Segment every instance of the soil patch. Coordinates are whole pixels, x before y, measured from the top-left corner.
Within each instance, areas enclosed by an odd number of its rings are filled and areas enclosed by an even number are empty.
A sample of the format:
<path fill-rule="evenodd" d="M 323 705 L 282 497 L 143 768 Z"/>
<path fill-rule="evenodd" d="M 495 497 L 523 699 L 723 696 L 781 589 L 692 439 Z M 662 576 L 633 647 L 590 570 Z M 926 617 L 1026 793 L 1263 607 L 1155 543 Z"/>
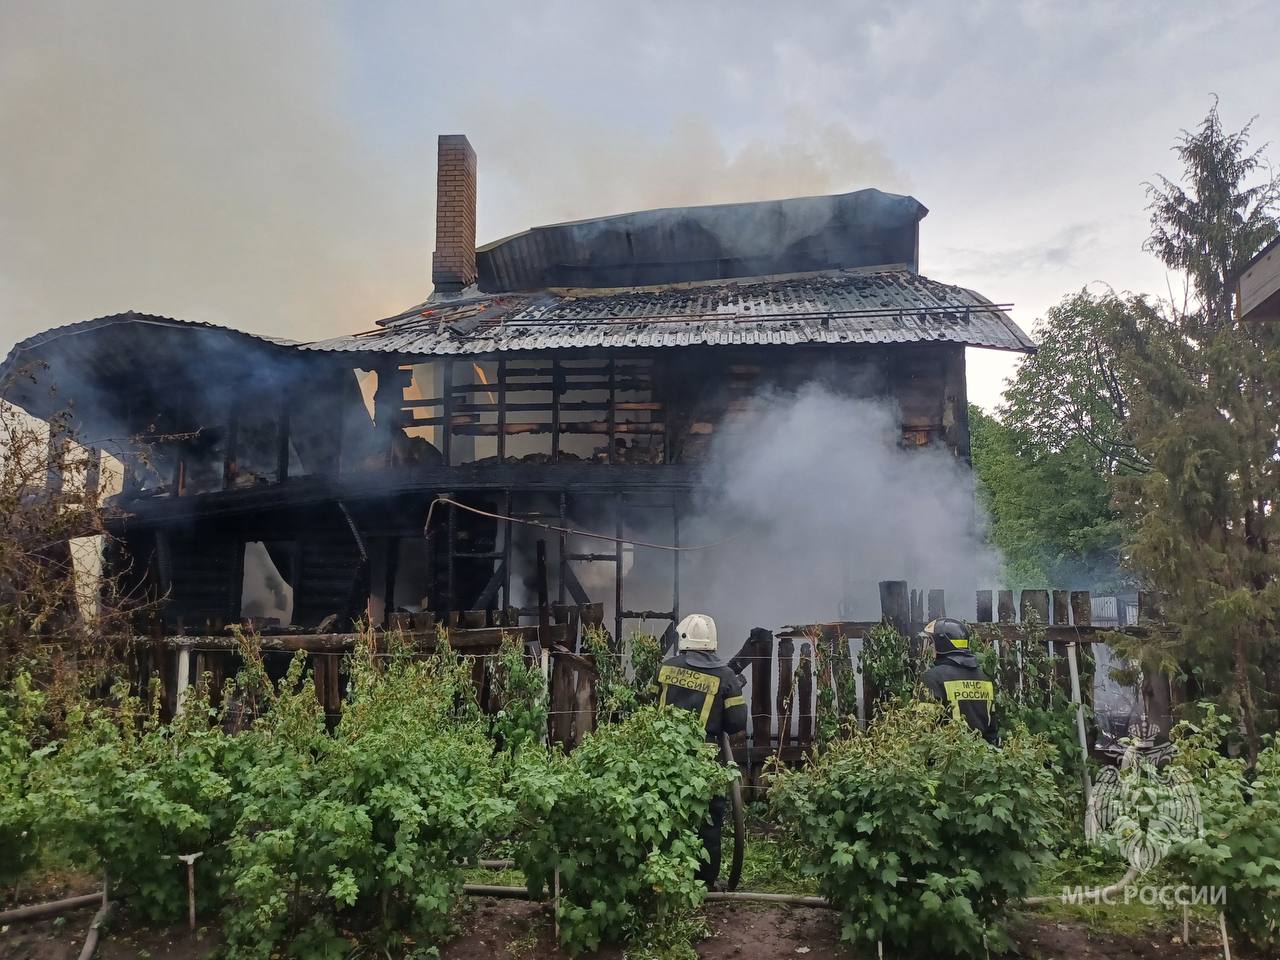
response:
<path fill-rule="evenodd" d="M 760 904 L 711 903 L 704 908 L 711 935 L 696 946 L 702 960 L 859 960 L 858 955 L 840 942 L 838 915 L 828 910 Z M 1010 929 L 1018 948 L 1012 956 L 1024 960 L 1209 960 L 1222 954 L 1215 940 L 1186 946 L 1165 930 L 1139 936 L 1092 930 L 1083 922 L 1024 915 L 1017 918 Z M 514 900 L 473 898 L 463 919 L 463 932 L 442 949 L 442 960 L 569 960 L 555 942 L 550 905 Z M 102 960 L 206 960 L 221 946 L 221 936 L 212 928 L 193 938 L 183 926 L 167 929 L 135 928 L 122 921 L 107 931 L 98 954 Z M 67 913 L 63 919 L 15 923 L 0 933 L 0 957 L 4 960 L 75 960 L 94 911 L 88 908 Z M 622 951 L 611 947 L 582 960 L 622 960 Z M 1241 960 L 1264 960 L 1259 954 L 1239 951 L 1233 943 L 1233 956 Z"/>

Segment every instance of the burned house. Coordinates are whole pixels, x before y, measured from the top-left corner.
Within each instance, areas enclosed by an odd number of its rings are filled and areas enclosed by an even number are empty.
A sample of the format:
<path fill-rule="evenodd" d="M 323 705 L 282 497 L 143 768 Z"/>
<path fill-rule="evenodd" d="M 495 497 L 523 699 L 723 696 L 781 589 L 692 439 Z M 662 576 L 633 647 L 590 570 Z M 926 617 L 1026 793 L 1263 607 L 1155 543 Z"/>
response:
<path fill-rule="evenodd" d="M 164 631 L 208 635 L 242 619 L 304 631 L 340 629 L 358 620 L 460 616 L 488 622 L 514 608 L 535 616 L 537 543 L 544 541 L 550 601 L 603 604 L 615 636 L 641 618 L 658 630 L 681 615 L 681 553 L 631 554 L 631 545 L 563 532 L 587 529 L 626 539 L 632 530 L 674 546 L 713 442 L 753 394 L 815 381 L 888 399 L 899 409 L 903 445 L 940 445 L 967 459 L 965 347 L 1026 351 L 1032 344 L 1001 307 L 973 291 L 930 279 L 919 272 L 919 225 L 928 210 L 915 199 L 868 189 L 835 196 L 639 212 L 535 228 L 480 247 L 475 245 L 476 157 L 465 137 L 440 138 L 434 292 L 426 301 L 351 334 L 313 342 L 292 342 L 203 323 L 130 312 L 55 328 L 15 345 L 3 371 L 37 370 L 34 380 L 16 381 L 10 398 L 39 418 L 70 405 L 78 432 L 121 475 L 113 522 L 120 546 L 112 561 L 162 604 Z M 662 594 L 629 592 L 628 571 L 647 562 L 663 563 Z"/>

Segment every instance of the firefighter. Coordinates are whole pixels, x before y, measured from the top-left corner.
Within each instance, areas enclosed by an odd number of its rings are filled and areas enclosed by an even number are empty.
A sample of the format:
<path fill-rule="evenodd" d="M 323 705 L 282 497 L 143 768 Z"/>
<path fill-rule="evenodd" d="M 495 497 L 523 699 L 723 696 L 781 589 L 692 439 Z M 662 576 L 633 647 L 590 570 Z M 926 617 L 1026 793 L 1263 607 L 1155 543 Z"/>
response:
<path fill-rule="evenodd" d="M 656 685 L 660 704 L 690 710 L 699 715 L 709 741 L 719 744 L 722 733 L 731 735 L 745 730 L 748 718 L 746 703 L 742 693 L 743 681 L 717 654 L 717 636 L 714 620 L 706 614 L 689 614 L 677 626 L 676 653 L 661 664 Z M 726 809 L 726 797 L 721 795 L 712 798 L 707 818 L 698 833 L 709 858 L 699 869 L 698 877 L 711 889 L 718 877 L 721 857 L 721 837 Z"/>
<path fill-rule="evenodd" d="M 963 720 L 992 745 L 997 742 L 997 729 L 993 711 L 994 683 L 980 668 L 970 648 L 970 635 L 963 621 L 946 617 L 936 619 L 927 624 L 917 639 L 933 644 L 935 651 L 935 664 L 923 674 L 922 680 L 932 696 L 949 707 L 953 720 Z"/>

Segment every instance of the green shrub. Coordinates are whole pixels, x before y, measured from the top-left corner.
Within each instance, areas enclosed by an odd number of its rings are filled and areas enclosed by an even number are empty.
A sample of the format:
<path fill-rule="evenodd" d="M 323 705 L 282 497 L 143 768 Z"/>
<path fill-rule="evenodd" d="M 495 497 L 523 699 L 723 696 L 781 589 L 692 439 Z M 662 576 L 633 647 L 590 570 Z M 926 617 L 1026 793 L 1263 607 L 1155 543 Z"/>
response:
<path fill-rule="evenodd" d="M 541 743 L 547 732 L 548 710 L 548 694 L 546 680 L 537 662 L 530 661 L 525 654 L 523 642 L 514 635 L 504 633 L 497 661 L 494 689 L 500 707 L 493 719 L 493 734 L 500 747 L 513 754 L 526 745 Z"/>
<path fill-rule="evenodd" d="M 323 719 L 311 690 L 282 695 L 250 733 L 262 748 L 246 788 L 252 797 L 231 842 L 234 880 L 227 921 L 229 955 L 234 958 L 266 958 L 283 950 L 301 957 L 346 956 L 354 937 L 385 950 L 402 950 L 407 936 L 429 951 L 448 937 L 463 885 L 462 861 L 476 857 L 485 841 L 508 830 L 512 806 L 501 795 L 501 766 L 492 763 L 493 747 L 469 690 L 469 673 L 445 644 L 425 662 L 398 650 L 380 664 L 365 646 L 350 661 L 350 698 L 332 738 L 324 735 Z M 285 749 L 270 750 L 277 739 L 291 741 Z"/>
<path fill-rule="evenodd" d="M 973 624 L 973 650 L 983 671 L 996 682 L 995 714 L 1004 733 L 1019 729 L 1046 738 L 1058 751 L 1053 773 L 1057 784 L 1055 829 L 1059 845 L 1065 849 L 1080 841 L 1085 818 L 1082 770 L 1086 762 L 1080 749 L 1076 706 L 1071 699 L 1064 654 L 1060 647 L 1057 657 L 1050 658 L 1045 629 L 1034 609 L 1027 609 L 1012 641 L 1000 642 L 1001 632 L 997 626 Z M 1088 690 L 1091 658 L 1080 648 L 1081 685 Z M 1091 764 L 1091 776 L 1097 780 L 1096 764 Z"/>
<path fill-rule="evenodd" d="M 64 738 L 50 746 L 30 777 L 31 798 L 38 810 L 38 831 L 66 855 L 96 863 L 107 875 L 114 897 L 129 903 L 130 909 L 151 920 L 168 920 L 184 915 L 187 901 L 186 871 L 177 856 L 204 851 L 196 866 L 202 906 L 216 902 L 217 881 L 226 862 L 223 845 L 236 819 L 235 799 L 231 784 L 222 771 L 228 737 L 210 723 L 209 710 L 191 709 L 169 723 L 162 723 L 155 709 L 149 711 L 120 684 L 113 692 L 114 705 L 74 708 L 67 713 Z M 151 690 L 151 704 L 159 705 L 158 689 Z"/>
<path fill-rule="evenodd" d="M 1202 836 L 1180 845 L 1168 859 L 1168 865 L 1183 872 L 1191 886 L 1226 889 L 1225 915 L 1233 933 L 1259 946 L 1280 946 L 1280 746 L 1273 737 L 1267 740 L 1252 771 L 1248 770 L 1244 760 L 1223 756 L 1219 749 L 1236 726 L 1206 702 L 1201 723 L 1182 722 L 1172 735 L 1180 748 L 1173 765 L 1195 786 L 1204 827 Z"/>
<path fill-rule="evenodd" d="M 540 758 L 527 757 L 515 770 L 511 788 L 521 811 L 516 860 L 526 876 L 531 893 L 538 895 L 551 886 L 556 866 L 560 874 L 559 920 L 562 944 L 573 953 L 596 949 L 602 942 L 625 942 L 634 946 L 668 941 L 672 929 L 684 929 L 706 890 L 694 877 L 705 852 L 696 834 L 712 796 L 724 792 L 733 774 L 716 760 L 716 749 L 707 743 L 697 716 L 687 711 L 642 706 L 622 722 L 595 730 L 569 757 L 552 752 Z"/>
<path fill-rule="evenodd" d="M 32 685 L 29 675 L 18 673 L 11 688 L 0 692 L 0 885 L 15 884 L 38 859 L 40 842 L 37 827 L 39 807 L 32 794 L 30 781 L 33 769 L 44 754 L 35 749 L 44 699 Z"/>
<path fill-rule="evenodd" d="M 941 722 L 942 708 L 929 703 L 898 706 L 886 705 L 865 734 L 837 741 L 804 768 L 779 774 L 773 795 L 774 807 L 818 880 L 820 893 L 842 912 L 844 939 L 873 948 L 879 940 L 896 954 L 982 956 L 988 944 L 994 952 L 1004 937 L 997 923 L 1004 904 L 1027 895 L 1035 876 L 1034 865 L 1047 854 L 1054 783 L 1049 769 L 1055 752 L 1044 740 L 1015 732 L 999 750 L 989 746 L 962 724 Z"/>

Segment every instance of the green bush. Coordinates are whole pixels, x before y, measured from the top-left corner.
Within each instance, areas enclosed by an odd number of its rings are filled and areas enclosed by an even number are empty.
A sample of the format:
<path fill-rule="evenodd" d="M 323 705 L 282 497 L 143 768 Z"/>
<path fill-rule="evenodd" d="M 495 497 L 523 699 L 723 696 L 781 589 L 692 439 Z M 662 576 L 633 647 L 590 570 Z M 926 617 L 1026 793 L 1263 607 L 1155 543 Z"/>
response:
<path fill-rule="evenodd" d="M 1047 855 L 1054 784 L 1050 769 L 1055 751 L 1045 740 L 1015 732 L 1000 749 L 992 748 L 962 724 L 941 722 L 942 709 L 931 703 L 884 707 L 865 734 L 837 741 L 804 768 L 779 774 L 773 795 L 773 806 L 818 879 L 819 891 L 842 912 L 844 939 L 873 948 L 879 940 L 895 954 L 981 956 L 1004 942 L 998 922 L 1004 904 L 1026 896 L 1035 877 L 1035 864 Z"/>
<path fill-rule="evenodd" d="M 381 663 L 364 647 L 350 661 L 351 695 L 332 738 L 325 735 L 318 704 L 310 690 L 282 694 L 250 734 L 262 748 L 245 788 L 251 798 L 231 843 L 234 881 L 227 913 L 228 954 L 234 958 L 266 958 L 283 950 L 298 957 L 343 957 L 351 950 L 353 937 L 386 950 L 403 950 L 406 936 L 430 952 L 448 937 L 463 886 L 462 862 L 477 856 L 484 841 L 509 829 L 512 805 L 501 797 L 501 766 L 493 763 L 493 746 L 470 692 L 469 674 L 445 644 L 425 662 L 399 650 Z"/>
<path fill-rule="evenodd" d="M 706 889 L 694 877 L 705 852 L 696 834 L 712 796 L 723 792 L 734 774 L 717 761 L 715 748 L 707 744 L 697 716 L 687 711 L 642 706 L 622 722 L 597 729 L 569 756 L 552 753 L 537 759 L 528 756 L 515 770 L 511 786 L 521 813 L 516 858 L 535 896 L 550 888 L 556 867 L 560 875 L 559 919 L 562 944 L 573 953 L 595 949 L 603 942 L 624 942 L 636 946 L 666 940 L 673 929 L 686 928 Z"/>
<path fill-rule="evenodd" d="M 0 885 L 15 884 L 38 859 L 40 842 L 37 827 L 39 807 L 31 791 L 30 775 L 41 754 L 34 752 L 44 700 L 26 674 L 18 674 L 10 690 L 0 690 Z"/>
<path fill-rule="evenodd" d="M 1174 765 L 1196 789 L 1204 827 L 1202 836 L 1180 845 L 1168 859 L 1168 865 L 1182 872 L 1193 887 L 1226 888 L 1225 914 L 1233 933 L 1259 946 L 1280 946 L 1280 745 L 1271 737 L 1260 752 L 1255 768 L 1248 770 L 1243 759 L 1222 756 L 1220 749 L 1235 725 L 1206 702 L 1200 723 L 1182 722 L 1172 735 L 1179 748 Z"/>
<path fill-rule="evenodd" d="M 493 719 L 493 735 L 499 746 L 512 754 L 526 746 L 541 743 L 547 732 L 548 712 L 547 685 L 539 664 L 528 659 L 525 654 L 523 642 L 514 635 L 504 633 L 497 661 L 494 689 L 496 699 L 501 706 Z"/>
<path fill-rule="evenodd" d="M 1057 750 L 1057 761 L 1053 770 L 1057 786 L 1055 831 L 1064 850 L 1080 840 L 1085 817 L 1082 769 L 1086 762 L 1080 749 L 1076 706 L 1071 699 L 1064 652 L 1060 649 L 1056 658 L 1050 658 L 1046 630 L 1033 609 L 1027 609 L 1013 640 L 1001 642 L 1001 631 L 994 625 L 973 624 L 973 650 L 983 671 L 996 682 L 994 712 L 1004 733 L 1019 729 L 1046 738 Z M 1079 652 L 1082 688 L 1088 689 L 1091 658 L 1083 646 Z M 1091 776 L 1096 780 L 1096 764 L 1091 764 Z"/>
<path fill-rule="evenodd" d="M 197 863 L 201 904 L 206 907 L 217 900 L 218 879 L 226 862 L 224 845 L 236 820 L 235 795 L 222 767 L 229 738 L 210 724 L 209 712 L 192 709 L 169 723 L 161 723 L 156 710 L 145 711 L 143 702 L 119 685 L 113 692 L 114 706 L 75 707 L 67 713 L 64 738 L 33 755 L 29 784 L 31 799 L 37 810 L 37 831 L 64 854 L 97 866 L 107 875 L 114 897 L 128 902 L 131 909 L 151 920 L 173 919 L 184 914 L 187 901 L 186 871 L 177 856 L 203 851 L 206 855 Z M 158 690 L 151 690 L 151 703 L 159 703 Z"/>

